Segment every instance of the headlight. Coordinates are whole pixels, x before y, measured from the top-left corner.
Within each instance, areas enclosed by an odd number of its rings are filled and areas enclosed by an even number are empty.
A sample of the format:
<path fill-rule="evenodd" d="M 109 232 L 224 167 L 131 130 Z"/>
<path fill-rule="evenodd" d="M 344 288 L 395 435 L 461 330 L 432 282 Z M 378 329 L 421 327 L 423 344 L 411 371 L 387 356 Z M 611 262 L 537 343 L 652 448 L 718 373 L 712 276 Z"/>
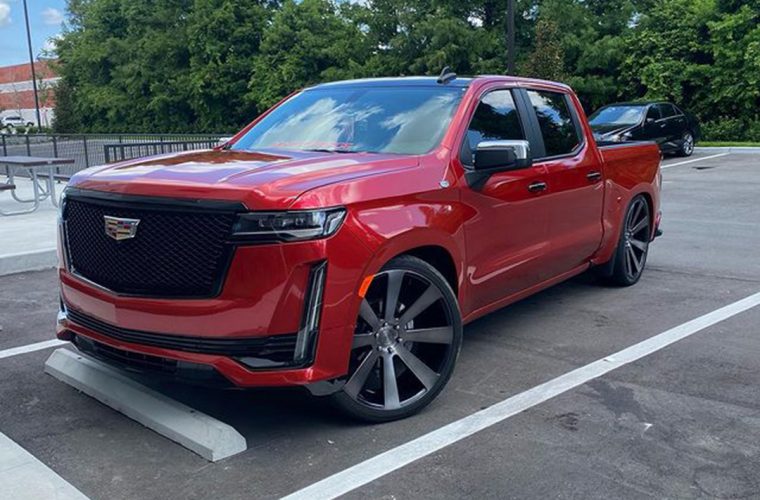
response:
<path fill-rule="evenodd" d="M 336 232 L 344 219 L 346 212 L 344 208 L 335 209 L 300 211 L 270 212 L 252 212 L 239 215 L 233 227 L 233 239 L 237 241 L 261 243 L 266 242 L 280 241 L 285 242 L 317 239 L 330 236 Z"/>

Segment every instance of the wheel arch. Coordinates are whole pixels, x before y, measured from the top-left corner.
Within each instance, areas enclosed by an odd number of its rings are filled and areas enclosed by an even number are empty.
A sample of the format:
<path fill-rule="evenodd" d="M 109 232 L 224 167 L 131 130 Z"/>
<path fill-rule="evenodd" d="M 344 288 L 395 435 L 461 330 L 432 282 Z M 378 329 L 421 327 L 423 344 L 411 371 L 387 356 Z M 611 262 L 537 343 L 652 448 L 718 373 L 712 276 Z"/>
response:
<path fill-rule="evenodd" d="M 419 227 L 384 241 L 382 245 L 375 250 L 365 269 L 364 276 L 375 274 L 394 258 L 404 255 L 409 255 L 419 258 L 434 267 L 446 279 L 459 301 L 462 283 L 464 251 L 454 236 L 431 228 L 422 228 Z"/>
<path fill-rule="evenodd" d="M 442 246 L 436 245 L 426 245 L 407 250 L 393 257 L 394 258 L 403 255 L 408 255 L 416 257 L 426 262 L 439 271 L 449 284 L 454 292 L 455 296 L 458 296 L 459 285 L 458 278 L 457 267 L 452 256 L 447 249 Z"/>

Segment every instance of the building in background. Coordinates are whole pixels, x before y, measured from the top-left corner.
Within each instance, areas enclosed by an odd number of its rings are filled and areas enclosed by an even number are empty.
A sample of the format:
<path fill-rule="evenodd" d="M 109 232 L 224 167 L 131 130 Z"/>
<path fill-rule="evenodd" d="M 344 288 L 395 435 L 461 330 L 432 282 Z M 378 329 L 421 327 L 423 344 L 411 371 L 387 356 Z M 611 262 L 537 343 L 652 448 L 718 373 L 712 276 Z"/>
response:
<path fill-rule="evenodd" d="M 30 64 L 26 63 L 10 66 L 0 67 L 0 118 L 8 116 L 21 116 L 24 123 L 36 124 L 34 93 Z M 53 121 L 55 104 L 55 85 L 60 78 L 56 75 L 54 68 L 54 61 L 48 60 L 35 60 L 41 124 L 44 128 L 51 126 Z"/>

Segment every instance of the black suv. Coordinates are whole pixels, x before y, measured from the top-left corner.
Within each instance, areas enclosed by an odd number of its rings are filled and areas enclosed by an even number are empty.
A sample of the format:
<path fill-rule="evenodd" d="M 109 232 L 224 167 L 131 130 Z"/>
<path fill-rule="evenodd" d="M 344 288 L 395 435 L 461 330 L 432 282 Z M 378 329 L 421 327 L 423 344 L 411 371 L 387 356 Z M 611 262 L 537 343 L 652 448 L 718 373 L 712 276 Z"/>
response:
<path fill-rule="evenodd" d="M 602 107 L 590 116 L 589 121 L 597 141 L 603 143 L 614 143 L 632 141 L 656 141 L 663 152 L 676 154 L 680 156 L 691 156 L 700 134 L 699 125 L 694 117 L 684 112 L 673 104 L 664 102 L 635 102 L 631 103 L 617 103 Z"/>

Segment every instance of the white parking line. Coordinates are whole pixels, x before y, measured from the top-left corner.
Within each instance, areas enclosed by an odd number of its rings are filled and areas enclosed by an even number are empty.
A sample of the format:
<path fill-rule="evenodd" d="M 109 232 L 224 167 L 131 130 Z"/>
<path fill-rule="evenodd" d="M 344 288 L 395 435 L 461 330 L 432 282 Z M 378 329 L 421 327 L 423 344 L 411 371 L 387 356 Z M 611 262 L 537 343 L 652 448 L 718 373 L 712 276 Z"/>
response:
<path fill-rule="evenodd" d="M 68 344 L 68 342 L 55 339 L 50 340 L 13 348 L 11 348 L 0 351 L 0 359 L 11 357 L 17 355 L 60 346 L 63 345 Z"/>
<path fill-rule="evenodd" d="M 0 497 L 9 499 L 22 500 L 54 499 L 59 500 L 87 500 L 86 496 L 5 435 L 0 432 Z"/>
<path fill-rule="evenodd" d="M 726 156 L 731 153 L 721 153 L 705 157 L 697 158 L 680 162 L 661 165 L 661 169 L 664 169 L 672 167 L 679 166 L 692 163 L 710 159 Z"/>
<path fill-rule="evenodd" d="M 622 350 L 511 397 L 483 410 L 454 422 L 335 474 L 285 497 L 285 500 L 335 498 L 382 477 L 415 461 L 524 411 L 614 370 L 651 354 L 720 322 L 750 309 L 760 304 L 760 292 L 711 312 Z"/>

